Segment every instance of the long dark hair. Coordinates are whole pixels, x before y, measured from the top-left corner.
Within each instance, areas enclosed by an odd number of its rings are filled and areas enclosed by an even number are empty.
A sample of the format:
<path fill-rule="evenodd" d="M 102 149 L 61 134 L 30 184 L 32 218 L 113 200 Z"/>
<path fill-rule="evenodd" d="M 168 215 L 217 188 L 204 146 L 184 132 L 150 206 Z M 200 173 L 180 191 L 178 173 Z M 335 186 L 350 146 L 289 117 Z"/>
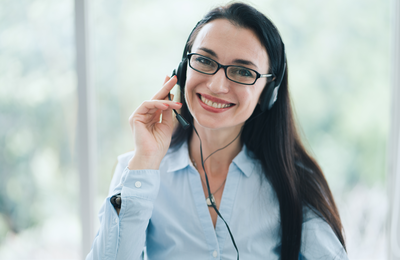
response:
<path fill-rule="evenodd" d="M 263 168 L 264 173 L 274 189 L 280 205 L 281 233 L 281 259 L 287 260 L 292 259 L 298 259 L 300 250 L 304 207 L 308 207 L 329 224 L 345 249 L 345 244 L 340 217 L 331 192 L 321 169 L 317 163 L 304 148 L 297 130 L 291 105 L 288 87 L 288 70 L 286 69 L 279 91 L 277 100 L 271 109 L 263 113 L 260 110 L 258 104 L 251 118 L 245 124 L 241 136 L 241 140 L 260 162 Z M 252 7 L 242 3 L 234 3 L 226 6 L 216 8 L 210 11 L 198 24 L 192 33 L 185 47 L 185 52 L 190 50 L 199 30 L 207 23 L 217 19 L 227 19 L 237 26 L 253 30 L 268 52 L 270 73 L 278 75 L 284 61 L 282 58 L 283 46 L 281 38 L 277 29 L 268 18 Z M 190 140 L 193 132 L 191 128 L 185 130 L 178 124 L 172 137 L 171 147 L 178 147 L 183 143 Z M 192 124 L 194 120 L 187 107 L 185 99 L 181 97 L 182 106 L 180 114 Z M 182 94 L 186 79 L 181 79 Z M 256 114 L 257 118 L 251 120 Z"/>

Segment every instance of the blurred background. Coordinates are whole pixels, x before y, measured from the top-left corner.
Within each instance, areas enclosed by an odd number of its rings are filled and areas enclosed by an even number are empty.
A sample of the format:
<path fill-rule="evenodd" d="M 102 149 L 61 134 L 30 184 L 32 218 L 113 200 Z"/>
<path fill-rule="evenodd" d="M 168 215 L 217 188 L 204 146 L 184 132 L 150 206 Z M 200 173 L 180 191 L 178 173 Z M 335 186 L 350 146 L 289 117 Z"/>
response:
<path fill-rule="evenodd" d="M 391 0 L 344 0 L 328 1 L 306 0 L 254 0 L 245 2 L 251 4 L 269 17 L 279 29 L 285 43 L 290 74 L 290 85 L 294 105 L 307 145 L 323 168 L 338 205 L 344 226 L 350 259 L 386 259 L 388 255 L 387 219 L 389 208 L 387 185 L 387 150 L 390 122 Z M 77 135 L 78 110 L 74 16 L 74 0 L 0 0 L 0 259 L 80 259 L 89 252 L 81 246 L 82 235 L 79 208 L 79 187 Z M 117 156 L 134 148 L 127 118 L 142 101 L 150 98 L 161 86 L 165 77 L 178 65 L 187 37 L 198 20 L 210 9 L 228 1 L 202 0 L 97 0 L 89 2 L 89 38 L 90 62 L 95 103 L 96 125 L 95 129 L 97 166 L 94 204 L 95 216 L 107 194 Z M 95 232 L 99 222 L 95 217 Z"/>

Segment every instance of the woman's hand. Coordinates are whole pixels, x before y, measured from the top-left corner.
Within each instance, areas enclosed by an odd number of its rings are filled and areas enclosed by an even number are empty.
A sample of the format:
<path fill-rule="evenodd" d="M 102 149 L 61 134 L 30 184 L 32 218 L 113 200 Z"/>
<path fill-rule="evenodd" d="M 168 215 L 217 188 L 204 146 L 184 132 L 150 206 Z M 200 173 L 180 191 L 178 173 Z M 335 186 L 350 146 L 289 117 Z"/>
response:
<path fill-rule="evenodd" d="M 175 76 L 171 78 L 166 77 L 164 84 L 160 91 L 155 94 L 151 100 L 145 101 L 136 109 L 130 117 L 129 120 L 133 133 L 136 146 L 135 149 L 135 154 L 127 166 L 130 170 L 147 169 L 158 169 L 160 164 L 168 149 L 171 141 L 173 126 L 172 109 L 180 109 L 183 104 L 168 100 L 168 94 L 177 82 L 177 78 Z M 162 116 L 162 121 L 160 121 L 160 116 Z"/>

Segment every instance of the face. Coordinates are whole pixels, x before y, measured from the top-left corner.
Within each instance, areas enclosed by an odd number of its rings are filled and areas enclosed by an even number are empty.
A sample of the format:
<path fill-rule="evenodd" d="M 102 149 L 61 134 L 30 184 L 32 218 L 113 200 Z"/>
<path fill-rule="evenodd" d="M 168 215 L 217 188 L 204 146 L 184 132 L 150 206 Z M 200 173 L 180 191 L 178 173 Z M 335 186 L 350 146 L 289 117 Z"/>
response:
<path fill-rule="evenodd" d="M 247 119 L 251 116 L 259 100 L 260 95 L 267 81 L 266 78 L 259 78 L 254 85 L 244 85 L 231 81 L 226 78 L 224 68 L 219 69 L 216 74 L 212 75 L 203 74 L 194 70 L 188 66 L 185 93 L 186 102 L 196 124 L 206 128 L 219 129 L 242 126 Z M 224 19 L 217 19 L 205 25 L 199 32 L 193 44 L 191 52 L 203 55 L 212 59 L 223 65 L 237 65 L 252 69 L 261 74 L 268 74 L 268 55 L 258 38 L 252 30 L 239 27 Z"/>

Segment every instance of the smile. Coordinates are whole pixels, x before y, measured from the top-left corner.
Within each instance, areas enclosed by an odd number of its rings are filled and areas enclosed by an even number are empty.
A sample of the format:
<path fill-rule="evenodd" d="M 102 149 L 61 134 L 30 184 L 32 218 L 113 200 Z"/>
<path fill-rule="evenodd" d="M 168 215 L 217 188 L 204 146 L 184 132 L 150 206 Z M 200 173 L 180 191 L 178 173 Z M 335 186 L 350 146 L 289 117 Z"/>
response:
<path fill-rule="evenodd" d="M 222 108 L 226 108 L 231 106 L 234 104 L 228 103 L 222 103 L 214 102 L 206 98 L 201 95 L 199 95 L 202 102 L 209 106 L 213 107 L 214 108 L 220 109 Z"/>

